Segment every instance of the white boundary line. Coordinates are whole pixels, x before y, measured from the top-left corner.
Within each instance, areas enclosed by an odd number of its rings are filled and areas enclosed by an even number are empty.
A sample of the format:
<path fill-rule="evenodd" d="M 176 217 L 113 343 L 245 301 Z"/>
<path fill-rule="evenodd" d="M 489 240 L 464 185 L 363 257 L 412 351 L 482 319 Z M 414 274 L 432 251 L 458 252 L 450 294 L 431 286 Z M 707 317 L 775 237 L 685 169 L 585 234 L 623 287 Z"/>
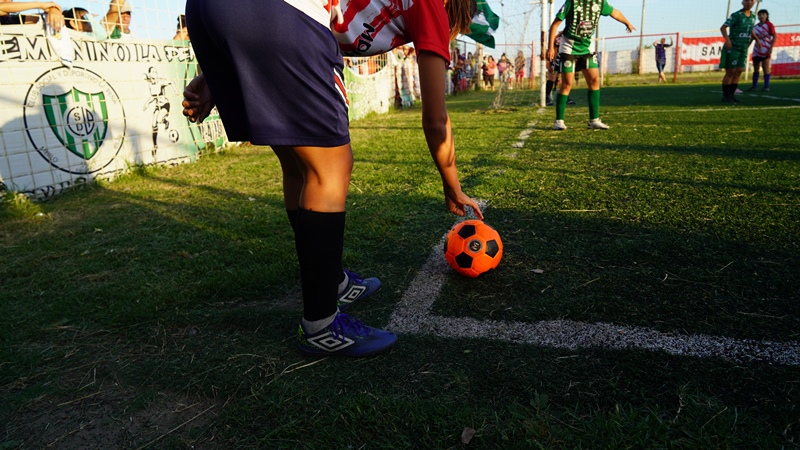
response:
<path fill-rule="evenodd" d="M 696 112 L 717 112 L 721 111 L 721 108 L 726 108 L 726 105 L 720 105 L 720 108 L 705 108 L 683 109 L 657 110 L 629 111 L 604 112 L 603 115 L 652 114 Z M 749 106 L 731 106 L 728 104 L 727 106 L 732 109 L 724 109 L 725 112 L 738 111 L 756 111 L 769 110 L 792 109 L 796 109 L 800 108 L 800 105 L 780 106 L 767 106 L 763 107 Z"/>
<path fill-rule="evenodd" d="M 448 338 L 481 338 L 515 343 L 567 349 L 589 348 L 630 349 L 640 349 L 665 352 L 674 355 L 700 357 L 718 357 L 741 363 L 760 361 L 778 364 L 795 366 L 800 365 L 800 342 L 793 341 L 787 342 L 758 341 L 749 339 L 739 340 L 730 338 L 704 335 L 684 335 L 663 333 L 649 328 L 621 326 L 609 323 L 586 323 L 567 320 L 540 321 L 529 323 L 438 316 L 431 314 L 432 307 L 448 277 L 452 275 L 452 270 L 446 263 L 442 254 L 444 236 L 432 251 L 423 267 L 408 288 L 390 319 L 387 329 L 398 333 L 431 335 Z"/>
<path fill-rule="evenodd" d="M 448 277 L 452 275 L 452 269 L 447 265 L 442 253 L 446 234 L 434 248 L 418 274 L 412 281 L 390 319 L 387 329 L 398 333 L 431 335 L 449 338 L 482 338 L 522 344 L 571 349 L 597 347 L 621 350 L 626 349 L 641 349 L 664 352 L 676 355 L 700 357 L 718 357 L 741 363 L 759 361 L 792 366 L 800 365 L 800 341 L 781 342 L 744 340 L 705 335 L 684 335 L 663 333 L 649 328 L 621 326 L 609 323 L 586 323 L 567 320 L 540 321 L 529 323 L 438 316 L 431 314 L 432 307 Z M 530 136 L 536 123 L 528 122 L 528 128 L 522 131 L 512 147 L 521 149 Z M 479 200 L 479 206 L 485 210 L 485 202 Z M 537 113 L 545 112 L 542 107 Z"/>

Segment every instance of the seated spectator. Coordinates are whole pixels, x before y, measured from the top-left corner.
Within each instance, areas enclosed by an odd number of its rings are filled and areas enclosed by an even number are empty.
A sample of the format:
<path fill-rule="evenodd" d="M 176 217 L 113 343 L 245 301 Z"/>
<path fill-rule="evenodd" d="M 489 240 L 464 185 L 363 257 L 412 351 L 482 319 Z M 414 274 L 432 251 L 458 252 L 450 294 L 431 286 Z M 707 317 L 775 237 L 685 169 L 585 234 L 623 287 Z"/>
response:
<path fill-rule="evenodd" d="M 21 24 L 33 24 L 38 23 L 38 16 L 24 15 L 14 14 L 21 12 L 31 10 L 41 10 L 47 14 L 47 20 L 49 24 L 54 30 L 59 31 L 64 23 L 61 8 L 56 4 L 52 2 L 24 2 L 0 1 L 0 25 Z"/>
<path fill-rule="evenodd" d="M 179 14 L 177 22 L 178 20 L 176 33 L 172 40 L 179 40 L 188 41 L 190 40 L 187 27 L 186 26 L 185 18 L 185 14 Z"/>

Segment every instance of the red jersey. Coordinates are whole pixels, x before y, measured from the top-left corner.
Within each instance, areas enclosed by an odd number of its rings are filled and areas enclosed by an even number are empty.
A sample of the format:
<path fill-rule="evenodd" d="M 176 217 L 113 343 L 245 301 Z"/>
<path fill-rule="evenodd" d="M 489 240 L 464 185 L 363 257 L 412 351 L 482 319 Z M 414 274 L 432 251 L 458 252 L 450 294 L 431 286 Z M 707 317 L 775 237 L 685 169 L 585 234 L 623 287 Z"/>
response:
<path fill-rule="evenodd" d="M 332 30 L 338 41 L 343 54 L 347 56 L 369 56 L 383 53 L 412 42 L 417 51 L 425 50 L 433 52 L 450 62 L 449 41 L 449 22 L 442 0 L 340 0 L 344 23 L 340 24 L 332 23 Z"/>
<path fill-rule="evenodd" d="M 763 23 L 759 23 L 754 26 L 753 31 L 756 35 L 761 40 L 761 44 L 759 45 L 757 40 L 751 55 L 757 57 L 762 57 L 762 58 L 770 56 L 770 50 L 773 45 L 773 40 L 776 33 L 773 24 L 768 20 Z"/>

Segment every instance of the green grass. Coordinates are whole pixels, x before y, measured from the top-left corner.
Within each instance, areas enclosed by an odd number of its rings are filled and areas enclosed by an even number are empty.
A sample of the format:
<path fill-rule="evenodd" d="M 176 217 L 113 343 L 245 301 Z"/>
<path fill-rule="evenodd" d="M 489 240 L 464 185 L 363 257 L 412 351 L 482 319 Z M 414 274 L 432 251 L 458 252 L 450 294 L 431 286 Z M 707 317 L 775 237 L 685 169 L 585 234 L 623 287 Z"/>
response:
<path fill-rule="evenodd" d="M 301 310 L 294 246 L 282 202 L 279 163 L 268 148 L 236 147 L 185 166 L 139 170 L 112 182 L 87 186 L 41 204 L 7 196 L 0 206 L 0 424 L 0 448 L 403 448 L 461 448 L 464 428 L 475 430 L 469 448 L 795 448 L 800 446 L 800 367 L 691 357 L 643 350 L 571 349 L 519 345 L 484 339 L 451 339 L 405 334 L 391 353 L 366 360 L 306 359 L 294 351 L 294 332 Z M 464 191 L 487 202 L 486 219 L 502 235 L 506 253 L 498 270 L 473 280 L 450 274 L 432 311 L 439 316 L 530 322 L 559 319 L 653 329 L 666 334 L 695 334 L 783 342 L 800 342 L 800 137 L 800 80 L 776 80 L 769 95 L 746 95 L 739 106 L 720 105 L 719 84 L 612 86 L 602 90 L 602 116 L 610 131 L 587 131 L 585 89 L 573 92 L 578 105 L 568 108 L 565 133 L 550 130 L 554 112 L 533 107 L 531 91 L 508 91 L 503 109 L 490 109 L 492 93 L 473 93 L 448 99 Z M 454 217 L 444 210 L 441 187 L 420 129 L 420 107 L 354 121 L 351 126 L 356 163 L 348 203 L 345 266 L 383 281 L 381 294 L 354 307 L 352 313 L 370 325 L 383 326 Z M 512 146 L 527 128 L 533 129 L 521 149 Z"/>

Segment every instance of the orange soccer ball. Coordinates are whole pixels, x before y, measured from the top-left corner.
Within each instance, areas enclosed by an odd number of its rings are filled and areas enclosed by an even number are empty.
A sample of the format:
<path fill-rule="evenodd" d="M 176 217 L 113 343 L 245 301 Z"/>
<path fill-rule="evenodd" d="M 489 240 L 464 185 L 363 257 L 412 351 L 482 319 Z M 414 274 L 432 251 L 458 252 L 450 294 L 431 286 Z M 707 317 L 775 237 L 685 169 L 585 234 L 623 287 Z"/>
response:
<path fill-rule="evenodd" d="M 496 230 L 482 221 L 473 219 L 457 223 L 447 234 L 444 247 L 444 255 L 448 264 L 460 274 L 473 278 L 497 267 L 503 255 L 503 245 L 500 237 Z"/>

